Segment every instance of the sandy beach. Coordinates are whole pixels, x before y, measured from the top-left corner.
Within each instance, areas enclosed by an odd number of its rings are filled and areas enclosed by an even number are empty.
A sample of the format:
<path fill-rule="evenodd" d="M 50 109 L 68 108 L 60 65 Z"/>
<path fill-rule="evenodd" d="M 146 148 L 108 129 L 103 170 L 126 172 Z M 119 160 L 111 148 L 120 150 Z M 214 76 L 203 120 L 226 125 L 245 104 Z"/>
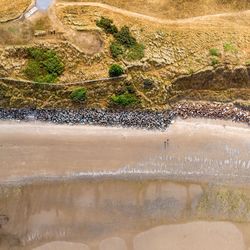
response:
<path fill-rule="evenodd" d="M 0 122 L 0 181 L 14 180 L 27 177 L 58 176 L 68 176 L 93 173 L 112 174 L 131 173 L 169 176 L 176 179 L 184 177 L 199 180 L 214 178 L 229 180 L 233 179 L 241 182 L 248 182 L 250 178 L 249 170 L 250 164 L 249 152 L 250 148 L 250 132 L 249 127 L 230 122 L 196 119 L 178 120 L 165 131 L 152 131 L 122 128 L 80 126 L 55 125 L 44 123 L 36 123 Z"/>
<path fill-rule="evenodd" d="M 166 131 L 130 129 L 126 128 L 54 125 L 50 123 L 5 121 L 0 123 L 0 180 L 1 184 L 0 205 L 1 215 L 8 218 L 0 229 L 0 236 L 3 245 L 11 247 L 4 249 L 27 250 L 74 249 L 97 250 L 191 250 L 198 249 L 242 250 L 250 246 L 249 232 L 250 204 L 249 174 L 250 162 L 249 154 L 250 148 L 250 132 L 249 127 L 230 122 L 200 119 L 179 120 L 172 124 Z M 3 185 L 10 182 L 14 185 Z M 55 177 L 58 181 L 54 182 Z M 239 185 L 236 189 L 235 184 Z"/>

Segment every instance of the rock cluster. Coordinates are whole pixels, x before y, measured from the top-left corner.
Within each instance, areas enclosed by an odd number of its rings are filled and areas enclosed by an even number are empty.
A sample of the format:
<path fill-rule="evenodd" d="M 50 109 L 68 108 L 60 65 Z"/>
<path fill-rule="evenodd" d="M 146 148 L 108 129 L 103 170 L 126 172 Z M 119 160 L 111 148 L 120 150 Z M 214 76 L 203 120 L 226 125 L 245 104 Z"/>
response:
<path fill-rule="evenodd" d="M 4 120 L 13 120 L 30 121 L 35 120 L 55 123 L 58 124 L 80 124 L 91 125 L 112 126 L 133 127 L 147 129 L 166 129 L 172 122 L 178 116 L 185 119 L 190 117 L 199 118 L 221 119 L 234 121 L 237 122 L 242 122 L 250 125 L 250 112 L 236 107 L 232 104 L 210 103 L 185 103 L 185 102 L 175 106 L 172 110 L 159 112 L 147 111 L 136 111 L 92 109 L 73 110 L 51 109 L 0 109 L 0 119 Z"/>
<path fill-rule="evenodd" d="M 171 122 L 175 116 L 174 112 L 163 112 L 141 111 L 117 111 L 97 109 L 70 110 L 52 109 L 7 109 L 0 109 L 0 119 L 27 121 L 31 121 L 34 120 L 50 122 L 58 124 L 81 124 L 92 125 L 111 126 L 134 127 L 148 129 L 165 129 Z"/>
<path fill-rule="evenodd" d="M 183 103 L 178 105 L 173 109 L 176 111 L 176 115 L 180 117 L 185 119 L 190 117 L 197 118 L 204 118 L 217 119 L 230 120 L 236 122 L 241 122 L 250 125 L 250 112 L 246 110 L 243 110 L 234 106 L 233 104 L 209 103 L 199 103 L 195 102 L 197 103 Z"/>

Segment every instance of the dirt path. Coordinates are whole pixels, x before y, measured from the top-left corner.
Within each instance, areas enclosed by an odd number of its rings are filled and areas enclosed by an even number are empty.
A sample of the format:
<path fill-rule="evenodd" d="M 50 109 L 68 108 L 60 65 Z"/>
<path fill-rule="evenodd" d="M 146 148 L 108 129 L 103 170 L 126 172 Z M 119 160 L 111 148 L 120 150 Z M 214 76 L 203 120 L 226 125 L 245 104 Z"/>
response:
<path fill-rule="evenodd" d="M 173 25 L 187 24 L 188 25 L 192 23 L 207 22 L 213 20 L 213 21 L 222 17 L 235 17 L 242 16 L 250 14 L 250 10 L 246 11 L 239 12 L 233 13 L 228 13 L 202 16 L 177 20 L 165 19 L 150 16 L 126 10 L 106 4 L 95 2 L 55 2 L 49 9 L 49 16 L 54 26 L 57 31 L 63 32 L 65 38 L 80 48 L 84 53 L 89 54 L 93 54 L 97 53 L 101 51 L 103 46 L 102 40 L 99 34 L 93 31 L 85 31 L 79 32 L 71 28 L 64 25 L 56 13 L 56 9 L 61 7 L 72 6 L 88 6 L 99 7 L 119 14 L 144 20 L 160 24 Z"/>
<path fill-rule="evenodd" d="M 63 33 L 66 39 L 70 41 L 81 49 L 84 53 L 89 54 L 94 54 L 100 52 L 102 49 L 102 41 L 100 37 L 97 33 L 91 31 L 79 32 L 75 30 L 70 28 L 63 24 L 56 14 L 56 6 L 52 5 L 48 12 L 52 23 L 53 23 L 54 29 L 55 29 L 60 32 L 64 32 Z"/>
<path fill-rule="evenodd" d="M 250 14 L 250 10 L 238 12 L 234 12 L 219 14 L 200 16 L 195 17 L 176 20 L 158 18 L 126 10 L 106 4 L 95 2 L 61 2 L 56 4 L 56 6 L 60 7 L 69 6 L 90 6 L 103 8 L 120 14 L 145 20 L 161 24 L 184 24 L 191 23 L 199 21 L 207 21 L 211 19 L 225 17 L 235 17 L 244 15 L 248 15 Z"/>

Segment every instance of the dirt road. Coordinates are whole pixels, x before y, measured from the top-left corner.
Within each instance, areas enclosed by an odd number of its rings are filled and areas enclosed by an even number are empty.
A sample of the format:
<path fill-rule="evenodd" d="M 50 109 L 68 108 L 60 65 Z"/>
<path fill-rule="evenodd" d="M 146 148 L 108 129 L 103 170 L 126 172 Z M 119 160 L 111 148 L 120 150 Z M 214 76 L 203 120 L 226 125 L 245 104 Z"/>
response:
<path fill-rule="evenodd" d="M 189 24 L 194 22 L 205 21 L 213 20 L 217 18 L 226 17 L 235 17 L 245 15 L 250 15 L 250 10 L 238 12 L 225 13 L 219 14 L 200 16 L 189 18 L 180 19 L 176 20 L 166 19 L 159 18 L 134 12 L 116 7 L 107 4 L 96 2 L 60 2 L 55 5 L 59 7 L 72 6 L 88 6 L 99 7 L 120 14 L 128 16 L 145 20 L 161 24 Z"/>

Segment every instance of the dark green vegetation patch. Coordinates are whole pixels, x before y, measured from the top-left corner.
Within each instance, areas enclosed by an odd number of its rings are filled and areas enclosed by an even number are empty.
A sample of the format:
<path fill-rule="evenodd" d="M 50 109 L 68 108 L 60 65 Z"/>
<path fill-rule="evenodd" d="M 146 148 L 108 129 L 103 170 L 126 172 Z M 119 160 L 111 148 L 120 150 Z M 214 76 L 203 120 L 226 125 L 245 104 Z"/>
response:
<path fill-rule="evenodd" d="M 96 22 L 96 25 L 105 31 L 105 33 L 110 34 L 114 34 L 118 32 L 118 28 L 113 24 L 113 20 L 109 19 L 110 18 L 101 17 L 99 21 L 98 19 Z"/>
<path fill-rule="evenodd" d="M 71 100 L 75 102 L 82 102 L 86 100 L 87 90 L 84 88 L 77 88 L 75 89 L 74 89 L 70 95 Z"/>
<path fill-rule="evenodd" d="M 132 35 L 130 31 L 129 27 L 125 26 L 123 26 L 120 31 L 115 34 L 115 38 L 117 42 L 127 48 L 131 48 L 137 44 L 137 42 L 136 40 Z"/>
<path fill-rule="evenodd" d="M 132 93 L 125 92 L 125 93 L 118 95 L 113 95 L 111 98 L 112 103 L 115 105 L 121 106 L 124 107 L 128 106 L 132 106 L 138 103 L 139 101 L 136 95 L 134 94 L 130 94 Z"/>
<path fill-rule="evenodd" d="M 116 64 L 115 64 L 111 65 L 111 66 L 109 70 L 109 76 L 112 77 L 117 77 L 122 75 L 123 73 L 124 75 L 124 71 L 123 69 L 120 65 Z"/>
<path fill-rule="evenodd" d="M 28 48 L 27 50 L 28 62 L 24 72 L 27 78 L 30 80 L 37 82 L 51 83 L 56 82 L 57 78 L 63 73 L 64 69 L 64 65 L 61 61 L 59 57 L 57 56 L 56 52 L 51 50 L 38 48 Z"/>
<path fill-rule="evenodd" d="M 123 55 L 125 51 L 124 47 L 119 43 L 115 41 L 113 41 L 110 46 L 110 51 L 113 58 L 117 58 Z"/>
<path fill-rule="evenodd" d="M 132 34 L 129 27 L 127 26 L 123 26 L 120 30 L 113 24 L 113 20 L 110 19 L 105 17 L 101 17 L 101 19 L 96 21 L 96 25 L 104 30 L 105 33 L 113 35 L 114 39 L 110 46 L 110 51 L 113 58 L 116 59 L 123 58 L 130 61 L 141 60 L 144 56 L 144 52 L 145 48 L 143 44 L 138 43 L 136 39 Z"/>

